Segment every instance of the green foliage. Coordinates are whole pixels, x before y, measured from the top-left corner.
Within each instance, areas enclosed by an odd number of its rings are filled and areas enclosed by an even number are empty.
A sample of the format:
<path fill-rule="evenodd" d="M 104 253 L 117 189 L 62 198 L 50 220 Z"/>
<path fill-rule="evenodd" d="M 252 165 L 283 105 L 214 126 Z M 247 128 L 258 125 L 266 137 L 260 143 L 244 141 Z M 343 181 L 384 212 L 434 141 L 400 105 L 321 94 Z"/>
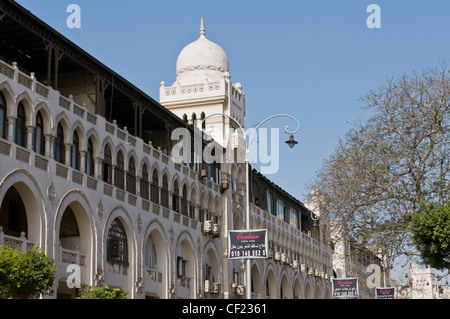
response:
<path fill-rule="evenodd" d="M 0 298 L 12 299 L 38 298 L 40 295 L 53 294 L 52 286 L 55 279 L 55 274 L 56 270 L 55 263 L 53 259 L 45 255 L 45 253 L 38 248 L 28 250 L 24 253 L 19 250 L 14 250 L 6 246 L 0 246 Z"/>
<path fill-rule="evenodd" d="M 127 299 L 128 291 L 121 292 L 120 289 L 110 289 L 107 285 L 100 287 L 93 287 L 87 284 L 81 284 L 81 295 L 76 299 Z"/>
<path fill-rule="evenodd" d="M 425 263 L 437 269 L 450 269 L 450 202 L 445 205 L 436 205 L 432 203 L 428 204 L 422 204 L 419 211 L 413 214 L 410 226 L 412 240 L 419 251 L 424 262 Z"/>

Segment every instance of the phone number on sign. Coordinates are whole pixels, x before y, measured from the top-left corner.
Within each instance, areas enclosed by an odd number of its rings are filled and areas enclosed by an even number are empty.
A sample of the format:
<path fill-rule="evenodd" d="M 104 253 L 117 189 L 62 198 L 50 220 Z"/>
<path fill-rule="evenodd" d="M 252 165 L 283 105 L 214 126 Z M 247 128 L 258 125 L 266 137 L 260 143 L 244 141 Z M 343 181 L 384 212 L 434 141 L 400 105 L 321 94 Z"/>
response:
<path fill-rule="evenodd" d="M 234 251 L 232 250 L 230 253 L 230 257 L 266 257 L 266 251 L 264 250 L 252 250 Z"/>

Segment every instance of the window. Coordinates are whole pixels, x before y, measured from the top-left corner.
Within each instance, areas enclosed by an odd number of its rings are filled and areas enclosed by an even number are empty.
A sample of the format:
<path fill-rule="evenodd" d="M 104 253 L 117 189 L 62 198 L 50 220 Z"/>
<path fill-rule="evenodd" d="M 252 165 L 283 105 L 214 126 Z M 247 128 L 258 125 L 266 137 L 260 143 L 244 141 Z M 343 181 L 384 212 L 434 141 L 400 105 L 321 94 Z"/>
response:
<path fill-rule="evenodd" d="M 181 212 L 182 214 L 187 216 L 188 214 L 188 208 L 187 193 L 187 189 L 185 184 L 183 187 L 183 188 L 181 200 Z"/>
<path fill-rule="evenodd" d="M 163 182 L 161 192 L 161 203 L 164 207 L 168 208 L 169 206 L 169 202 L 168 187 L 168 183 L 166 175 L 164 175 L 163 178 Z"/>
<path fill-rule="evenodd" d="M 277 200 L 276 205 L 277 203 L 276 209 L 276 213 L 278 218 L 282 220 L 285 220 L 285 205 L 283 201 L 279 200 Z"/>
<path fill-rule="evenodd" d="M 43 118 L 40 112 L 38 112 L 36 118 L 36 127 L 34 132 L 33 145 L 34 152 L 44 155 L 45 149 L 44 125 Z"/>
<path fill-rule="evenodd" d="M 18 112 L 16 121 L 15 134 L 15 143 L 23 147 L 26 147 L 26 116 L 24 107 L 21 101 L 18 106 Z"/>
<path fill-rule="evenodd" d="M 80 150 L 79 137 L 77 131 L 74 131 L 73 136 L 73 142 L 71 148 L 71 165 L 74 169 L 79 170 L 80 168 Z"/>
<path fill-rule="evenodd" d="M 122 154 L 123 153 L 119 151 L 117 154 L 117 159 L 114 174 L 114 185 L 119 188 L 122 189 L 124 189 L 124 159 Z"/>
<path fill-rule="evenodd" d="M 204 278 L 205 280 L 209 280 L 213 282 L 214 282 L 214 277 L 212 267 L 207 264 L 205 264 L 204 274 Z"/>
<path fill-rule="evenodd" d="M 172 210 L 179 212 L 179 190 L 178 183 L 176 180 L 174 183 L 174 187 L 172 197 Z"/>
<path fill-rule="evenodd" d="M 94 176 L 94 166 L 95 168 L 94 155 L 93 144 L 91 138 L 89 138 L 88 143 L 88 145 L 86 157 L 86 165 L 85 163 L 86 169 L 86 173 L 90 176 Z"/>
<path fill-rule="evenodd" d="M 146 257 L 146 268 L 149 269 L 156 269 L 157 265 L 157 258 L 156 247 L 151 236 L 150 236 L 147 242 Z"/>
<path fill-rule="evenodd" d="M 156 169 L 153 172 L 152 178 L 151 191 L 151 199 L 153 203 L 159 204 L 159 178 Z"/>
<path fill-rule="evenodd" d="M 3 94 L 3 93 L 0 92 L 0 137 L 6 139 L 7 137 L 7 130 L 8 126 L 7 117 L 7 107 L 6 100 Z"/>
<path fill-rule="evenodd" d="M 134 160 L 130 158 L 128 167 L 127 176 L 127 191 L 133 194 L 136 194 L 136 172 Z"/>
<path fill-rule="evenodd" d="M 269 214 L 274 215 L 275 215 L 274 208 L 274 202 L 272 193 L 268 192 L 268 210 Z"/>
<path fill-rule="evenodd" d="M 149 184 L 149 175 L 148 171 L 147 166 L 145 163 L 142 168 L 142 174 L 140 182 L 140 196 L 145 199 L 149 200 L 150 193 Z"/>
<path fill-rule="evenodd" d="M 112 182 L 112 159 L 111 150 L 109 146 L 105 144 L 104 153 L 103 172 L 102 176 L 104 181 L 111 184 Z"/>
<path fill-rule="evenodd" d="M 191 202 L 188 207 L 188 216 L 193 219 L 195 216 L 195 208 L 192 202 Z"/>
<path fill-rule="evenodd" d="M 64 149 L 65 151 L 64 144 L 64 131 L 62 126 L 60 122 L 57 127 L 57 136 L 55 142 L 55 151 L 54 149 L 55 160 L 60 163 L 64 163 Z"/>
<path fill-rule="evenodd" d="M 128 249 L 127 238 L 125 230 L 122 224 L 117 217 L 112 223 L 109 230 L 107 240 L 107 257 L 108 261 L 115 263 L 128 264 Z"/>
<path fill-rule="evenodd" d="M 233 268 L 233 282 L 237 284 L 240 284 L 240 280 L 239 271 L 237 271 L 237 270 Z"/>
<path fill-rule="evenodd" d="M 298 229 L 299 229 L 299 215 L 297 210 L 293 208 L 290 208 L 289 213 L 289 221 L 290 225 Z"/>
<path fill-rule="evenodd" d="M 183 257 L 178 256 L 177 259 L 177 276 L 180 277 L 186 277 L 186 264 L 187 260 L 183 259 Z"/>

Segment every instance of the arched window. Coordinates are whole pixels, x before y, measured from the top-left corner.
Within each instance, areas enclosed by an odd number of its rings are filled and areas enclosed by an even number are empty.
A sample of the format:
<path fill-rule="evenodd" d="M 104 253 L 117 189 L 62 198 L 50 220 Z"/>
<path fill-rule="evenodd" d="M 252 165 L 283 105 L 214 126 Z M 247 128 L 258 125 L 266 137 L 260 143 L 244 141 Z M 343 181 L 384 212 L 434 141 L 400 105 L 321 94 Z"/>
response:
<path fill-rule="evenodd" d="M 86 173 L 90 176 L 94 176 L 94 169 L 95 165 L 94 158 L 94 153 L 93 144 L 91 138 L 88 139 L 88 144 L 86 156 L 85 161 L 86 161 L 85 165 L 86 169 Z"/>
<path fill-rule="evenodd" d="M 188 210 L 187 193 L 187 188 L 185 184 L 183 187 L 181 201 L 181 212 L 182 214 L 187 216 L 188 214 Z"/>
<path fill-rule="evenodd" d="M 107 145 L 105 145 L 104 152 L 103 171 L 102 177 L 104 181 L 110 184 L 112 183 L 112 156 L 110 147 Z"/>
<path fill-rule="evenodd" d="M 166 175 L 164 175 L 163 178 L 163 180 L 161 192 L 161 203 L 164 207 L 168 208 L 169 206 L 169 196 L 168 181 Z"/>
<path fill-rule="evenodd" d="M 119 151 L 117 154 L 117 158 L 116 163 L 114 174 L 114 182 L 115 186 L 121 189 L 124 189 L 124 159 L 122 154 L 123 153 Z"/>
<path fill-rule="evenodd" d="M 152 202 L 159 204 L 160 203 L 159 198 L 159 178 L 156 169 L 153 172 L 152 176 L 151 193 L 151 198 Z"/>
<path fill-rule="evenodd" d="M 149 190 L 149 176 L 148 169 L 146 164 L 143 164 L 142 169 L 142 171 L 140 183 L 140 196 L 145 199 L 149 200 L 150 193 Z"/>
<path fill-rule="evenodd" d="M 23 147 L 26 147 L 26 115 L 23 103 L 21 101 L 18 106 L 18 110 L 16 122 L 15 133 L 15 143 Z"/>
<path fill-rule="evenodd" d="M 117 218 L 113 220 L 113 221 L 108 232 L 107 243 L 107 258 L 108 262 L 125 266 L 128 266 L 128 246 L 126 233 L 124 228 L 120 220 Z"/>
<path fill-rule="evenodd" d="M 8 125 L 7 120 L 7 107 L 6 100 L 3 94 L 3 93 L 0 92 L 0 137 L 6 139 L 7 137 L 7 129 Z"/>
<path fill-rule="evenodd" d="M 71 148 L 71 165 L 74 169 L 79 170 L 80 168 L 80 148 L 79 137 L 77 131 L 74 131 L 73 136 L 73 140 Z"/>
<path fill-rule="evenodd" d="M 55 142 L 55 152 L 54 150 L 55 159 L 57 162 L 64 163 L 64 131 L 62 126 L 61 123 L 58 123 L 57 130 L 57 136 Z"/>
<path fill-rule="evenodd" d="M 43 118 L 40 111 L 38 112 L 36 118 L 36 127 L 34 132 L 33 147 L 34 151 L 39 154 L 44 155 L 45 149 L 44 125 Z"/>
<path fill-rule="evenodd" d="M 179 207 L 179 188 L 177 180 L 176 182 L 175 180 L 174 185 L 172 197 L 172 210 L 179 212 L 180 208 Z"/>
<path fill-rule="evenodd" d="M 133 194 L 136 194 L 136 174 L 135 163 L 133 159 L 131 158 L 130 158 L 128 166 L 127 177 L 127 191 Z"/>

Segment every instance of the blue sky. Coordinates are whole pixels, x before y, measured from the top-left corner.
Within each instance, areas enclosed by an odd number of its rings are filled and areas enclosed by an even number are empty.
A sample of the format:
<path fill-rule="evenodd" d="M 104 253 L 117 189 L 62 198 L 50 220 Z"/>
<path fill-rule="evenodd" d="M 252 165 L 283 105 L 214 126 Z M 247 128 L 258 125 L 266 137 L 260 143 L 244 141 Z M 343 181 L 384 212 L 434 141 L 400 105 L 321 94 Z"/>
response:
<path fill-rule="evenodd" d="M 176 60 L 181 49 L 199 37 L 200 18 L 204 18 L 207 38 L 221 46 L 228 55 L 232 82 L 242 82 L 247 104 L 246 126 L 251 126 L 272 115 L 279 113 L 288 113 L 299 119 L 301 128 L 296 137 L 299 143 L 292 151 L 285 145 L 281 146 L 280 168 L 277 174 L 267 176 L 295 197 L 303 200 L 309 191 L 304 184 L 313 179 L 322 162 L 332 153 L 339 138 L 343 138 L 354 121 L 367 119 L 370 114 L 358 100 L 372 89 L 377 89 L 388 78 L 438 65 L 440 60 L 449 59 L 450 1 L 391 1 L 372 0 L 314 1 L 283 0 L 279 1 L 250 0 L 242 1 L 200 1 L 76 0 L 18 0 L 17 2 L 86 51 L 158 101 L 160 82 L 174 83 Z M 373 2 L 381 7 L 381 29 L 369 29 L 366 24 L 367 6 Z M 66 26 L 67 6 L 73 2 L 81 7 L 81 29 L 71 29 Z M 266 127 L 282 127 L 293 122 L 286 119 L 278 119 L 268 122 Z M 288 136 L 280 135 L 285 141 Z"/>

